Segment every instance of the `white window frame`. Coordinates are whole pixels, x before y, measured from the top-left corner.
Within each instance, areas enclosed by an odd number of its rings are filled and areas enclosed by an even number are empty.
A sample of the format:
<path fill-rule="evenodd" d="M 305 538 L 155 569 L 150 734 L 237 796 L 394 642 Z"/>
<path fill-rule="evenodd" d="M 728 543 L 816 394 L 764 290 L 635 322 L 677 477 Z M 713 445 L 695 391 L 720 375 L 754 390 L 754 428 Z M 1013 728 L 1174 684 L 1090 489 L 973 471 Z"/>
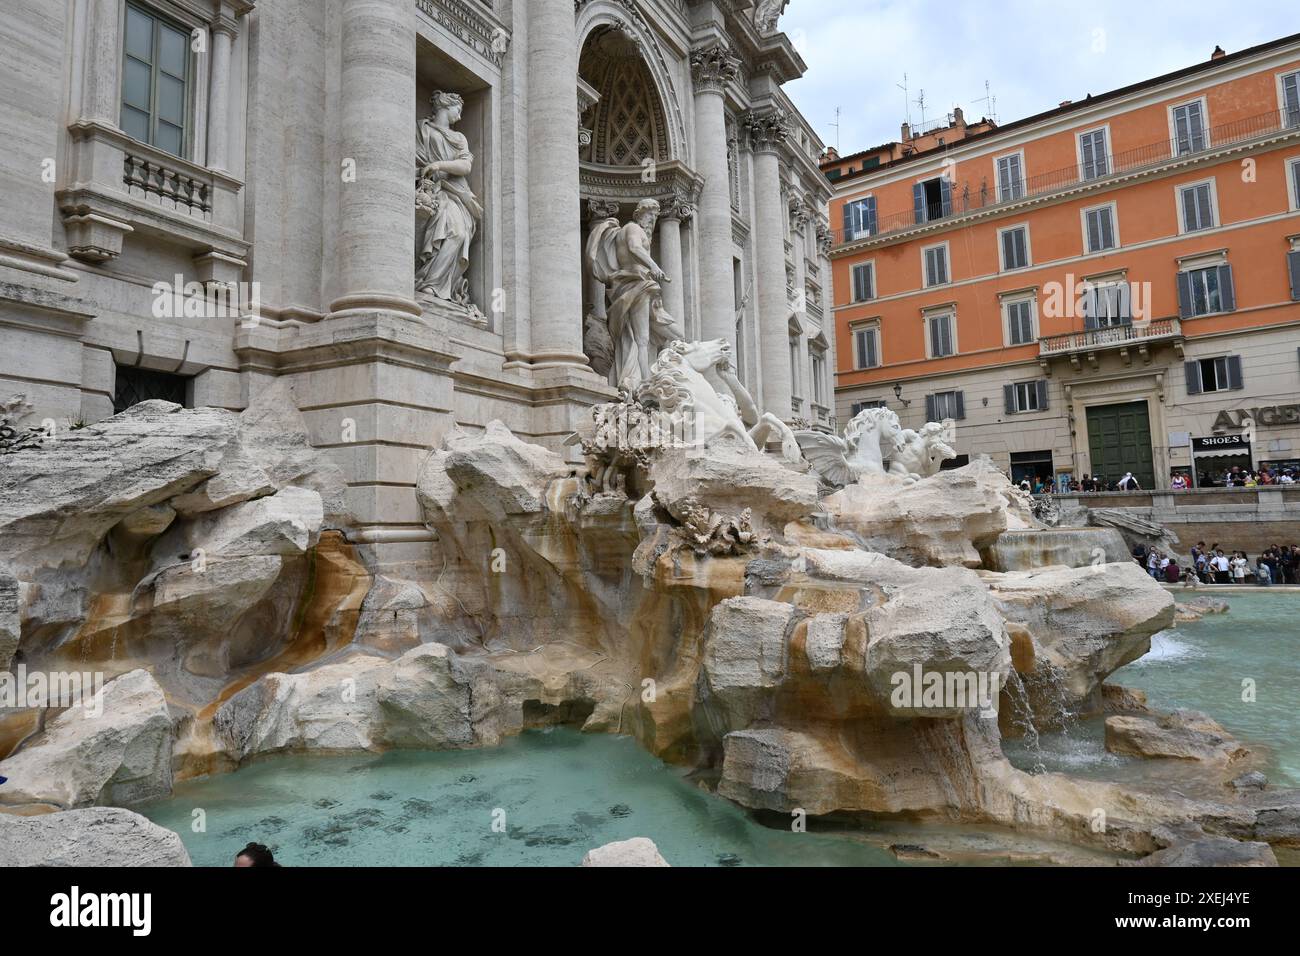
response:
<path fill-rule="evenodd" d="M 953 282 L 952 266 L 949 241 L 944 241 L 921 247 L 921 276 L 923 288 L 934 288 L 949 285 Z M 927 263 L 927 251 L 938 248 L 944 249 L 945 277 L 944 282 L 934 283 L 929 282 Z"/>
<path fill-rule="evenodd" d="M 1203 151 L 1211 149 L 1213 145 L 1211 134 L 1212 125 L 1208 108 L 1208 101 L 1206 95 L 1202 95 L 1171 104 L 1167 108 L 1167 117 L 1171 149 L 1171 158 L 1175 159 L 1182 155 L 1192 155 L 1177 153 L 1177 136 L 1175 118 L 1175 111 L 1180 108 L 1195 103 L 1200 103 L 1203 126 L 1204 140 Z"/>
<path fill-rule="evenodd" d="M 1174 196 L 1177 208 L 1180 235 L 1190 234 L 1187 225 L 1183 197 L 1184 190 L 1195 188 L 1208 184 L 1210 188 L 1210 198 L 1211 214 L 1213 221 L 1210 226 L 1192 231 L 1197 234 L 1209 232 L 1219 229 L 1222 225 L 1217 194 L 1217 176 L 1205 179 L 1181 183 L 1174 187 Z"/>
<path fill-rule="evenodd" d="M 1193 281 L 1190 277 L 1193 273 L 1198 273 L 1217 269 L 1223 265 L 1228 264 L 1225 256 L 1221 254 L 1199 258 L 1180 264 L 1179 272 L 1189 274 L 1189 284 Z M 1229 314 L 1223 307 L 1222 285 L 1217 290 L 1219 297 L 1219 308 L 1203 312 L 1192 311 L 1187 318 L 1192 319 Z M 1193 307 L 1195 300 L 1195 289 L 1190 289 L 1192 296 Z"/>
<path fill-rule="evenodd" d="M 1278 73 L 1275 78 L 1278 101 L 1278 109 L 1282 124 L 1284 128 L 1300 128 L 1300 126 L 1296 127 L 1285 127 L 1286 119 L 1285 115 L 1286 109 L 1284 90 L 1284 82 L 1285 78 L 1293 75 L 1297 76 L 1297 82 L 1300 87 L 1300 69 L 1294 69 Z"/>
<path fill-rule="evenodd" d="M 1037 306 L 1037 297 L 1035 293 L 1026 294 L 1020 293 L 1003 296 L 1000 303 L 1003 329 L 1004 346 L 1008 348 L 1016 348 L 1034 343 L 1039 337 L 1039 318 Z M 1026 342 L 1018 343 L 1014 342 L 1011 333 L 1010 307 L 1022 304 L 1028 304 L 1029 308 L 1030 328 L 1030 339 Z"/>
<path fill-rule="evenodd" d="M 1026 394 L 1033 395 L 1033 402 L 1037 407 L 1038 395 L 1038 380 L 1029 380 L 1012 382 L 1013 390 L 1013 414 L 1027 414 L 1040 412 L 1044 410 L 1038 407 L 1030 408 L 1021 406 L 1021 389 L 1026 387 Z"/>
<path fill-rule="evenodd" d="M 850 305 L 872 301 L 878 297 L 878 291 L 876 283 L 877 277 L 874 259 L 853 262 L 850 267 Z M 862 267 L 870 268 L 871 275 L 871 295 L 864 299 L 856 299 L 856 283 L 854 277 L 854 271 Z"/>
<path fill-rule="evenodd" d="M 936 418 L 940 421 L 951 419 L 958 420 L 955 415 L 940 414 L 938 406 L 940 396 L 955 396 L 963 391 L 959 388 L 947 388 L 930 393 L 934 396 Z"/>
<path fill-rule="evenodd" d="M 1081 178 L 1084 164 L 1082 149 L 1082 137 L 1101 131 L 1104 135 L 1104 139 L 1106 162 L 1106 172 L 1103 176 L 1112 174 L 1114 170 L 1114 155 L 1109 122 L 1098 126 L 1078 131 L 1075 137 L 1077 163 Z M 1103 177 L 1098 176 L 1084 181 L 1089 182 Z"/>
<path fill-rule="evenodd" d="M 1289 209 L 1293 211 L 1300 211 L 1300 183 L 1296 182 L 1300 174 L 1300 155 L 1285 160 L 1286 177 L 1289 200 Z"/>
<path fill-rule="evenodd" d="M 1083 255 L 1103 255 L 1119 250 L 1122 245 L 1119 228 L 1118 205 L 1115 200 L 1086 207 L 1080 209 L 1080 218 Z M 1088 222 L 1088 214 L 1105 208 L 1110 208 L 1111 221 L 1114 245 L 1106 249 L 1092 251 L 1089 247 Z"/>
<path fill-rule="evenodd" d="M 859 195 L 853 198 L 846 200 L 846 205 L 855 209 L 861 204 L 863 204 L 874 197 L 874 193 L 868 193 L 863 195 Z M 852 236 L 845 236 L 844 241 L 855 241 L 860 238 L 869 237 L 870 233 L 864 229 L 855 229 Z M 860 218 L 860 214 L 851 213 L 851 220 L 855 218 Z M 879 215 L 879 203 L 877 203 L 877 218 Z"/>
<path fill-rule="evenodd" d="M 1022 222 L 997 229 L 997 238 L 1000 272 L 1010 272 L 1027 270 L 1033 267 L 1034 263 L 1031 241 L 1031 230 L 1028 222 Z M 1005 233 L 1015 231 L 1023 228 L 1025 236 L 1026 263 L 1022 266 L 1011 267 L 1007 265 L 1003 237 Z"/>
<path fill-rule="evenodd" d="M 924 326 L 927 359 L 939 359 L 951 357 L 961 354 L 958 339 L 957 313 L 955 306 L 947 305 L 927 310 L 923 310 L 922 315 Z M 950 337 L 952 344 L 952 351 L 944 356 L 936 354 L 931 333 L 931 319 L 946 316 L 949 322 Z"/>
<path fill-rule="evenodd" d="M 883 367 L 881 324 L 879 319 L 850 324 L 850 342 L 852 354 L 852 364 L 855 371 L 874 369 Z M 859 353 L 857 345 L 857 336 L 859 332 L 874 335 L 876 365 L 859 365 Z"/>
<path fill-rule="evenodd" d="M 993 157 L 994 181 L 996 198 L 998 202 L 1019 200 L 1025 198 L 1027 194 L 1027 175 L 1023 148 L 999 154 Z M 1013 199 L 1003 194 L 999 165 L 1000 160 L 1016 155 L 1019 159 L 1020 179 L 1020 195 Z"/>

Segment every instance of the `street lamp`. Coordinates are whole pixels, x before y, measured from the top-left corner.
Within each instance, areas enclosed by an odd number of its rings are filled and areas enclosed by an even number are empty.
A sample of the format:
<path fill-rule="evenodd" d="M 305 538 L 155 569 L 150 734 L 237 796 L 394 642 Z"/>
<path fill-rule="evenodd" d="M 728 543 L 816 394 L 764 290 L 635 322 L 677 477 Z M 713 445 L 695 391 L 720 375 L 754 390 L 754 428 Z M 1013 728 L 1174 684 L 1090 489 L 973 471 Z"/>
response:
<path fill-rule="evenodd" d="M 902 388 L 901 383 L 896 383 L 893 389 L 896 399 L 902 403 L 906 407 L 910 406 L 911 400 L 902 399 Z"/>

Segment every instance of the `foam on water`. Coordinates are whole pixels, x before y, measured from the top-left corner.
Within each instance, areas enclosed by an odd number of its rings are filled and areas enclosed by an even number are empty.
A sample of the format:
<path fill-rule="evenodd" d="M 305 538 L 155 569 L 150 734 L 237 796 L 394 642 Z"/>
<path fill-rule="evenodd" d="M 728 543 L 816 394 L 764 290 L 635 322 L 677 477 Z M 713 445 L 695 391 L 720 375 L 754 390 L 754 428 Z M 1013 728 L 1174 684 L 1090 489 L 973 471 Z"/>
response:
<path fill-rule="evenodd" d="M 1150 651 L 1136 662 L 1134 666 L 1142 666 L 1155 663 L 1165 663 L 1203 656 L 1198 648 L 1180 639 L 1182 635 L 1176 628 L 1159 632 L 1152 637 Z"/>

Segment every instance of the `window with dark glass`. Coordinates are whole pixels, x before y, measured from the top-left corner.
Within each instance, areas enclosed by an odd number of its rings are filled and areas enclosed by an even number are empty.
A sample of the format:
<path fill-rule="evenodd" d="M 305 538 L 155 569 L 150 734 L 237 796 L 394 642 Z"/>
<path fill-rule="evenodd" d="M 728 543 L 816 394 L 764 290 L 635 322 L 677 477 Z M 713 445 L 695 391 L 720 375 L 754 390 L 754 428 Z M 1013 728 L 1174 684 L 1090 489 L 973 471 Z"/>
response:
<path fill-rule="evenodd" d="M 124 132 L 136 139 L 178 156 L 185 150 L 191 64 L 190 33 L 145 8 L 128 3 L 125 11 L 122 75 L 122 97 L 120 123 Z"/>

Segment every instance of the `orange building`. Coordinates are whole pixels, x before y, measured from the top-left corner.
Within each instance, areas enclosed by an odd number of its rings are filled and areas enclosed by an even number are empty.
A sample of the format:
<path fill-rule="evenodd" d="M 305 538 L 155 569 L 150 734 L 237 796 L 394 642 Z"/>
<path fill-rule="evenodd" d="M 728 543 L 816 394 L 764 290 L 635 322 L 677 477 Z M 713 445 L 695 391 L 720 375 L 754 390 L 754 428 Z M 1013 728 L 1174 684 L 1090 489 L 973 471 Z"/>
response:
<path fill-rule="evenodd" d="M 905 425 L 955 418 L 959 461 L 986 453 L 1016 478 L 1100 475 L 1110 482 L 1131 471 L 1145 488 L 1165 488 L 1178 471 L 1208 486 L 1229 466 L 1300 465 L 1300 34 L 1228 55 L 1219 50 L 1205 63 L 1001 126 L 992 126 L 848 172 L 854 156 L 822 163 L 836 189 L 832 202 L 837 417 L 842 421 L 872 403 L 896 408 Z"/>

